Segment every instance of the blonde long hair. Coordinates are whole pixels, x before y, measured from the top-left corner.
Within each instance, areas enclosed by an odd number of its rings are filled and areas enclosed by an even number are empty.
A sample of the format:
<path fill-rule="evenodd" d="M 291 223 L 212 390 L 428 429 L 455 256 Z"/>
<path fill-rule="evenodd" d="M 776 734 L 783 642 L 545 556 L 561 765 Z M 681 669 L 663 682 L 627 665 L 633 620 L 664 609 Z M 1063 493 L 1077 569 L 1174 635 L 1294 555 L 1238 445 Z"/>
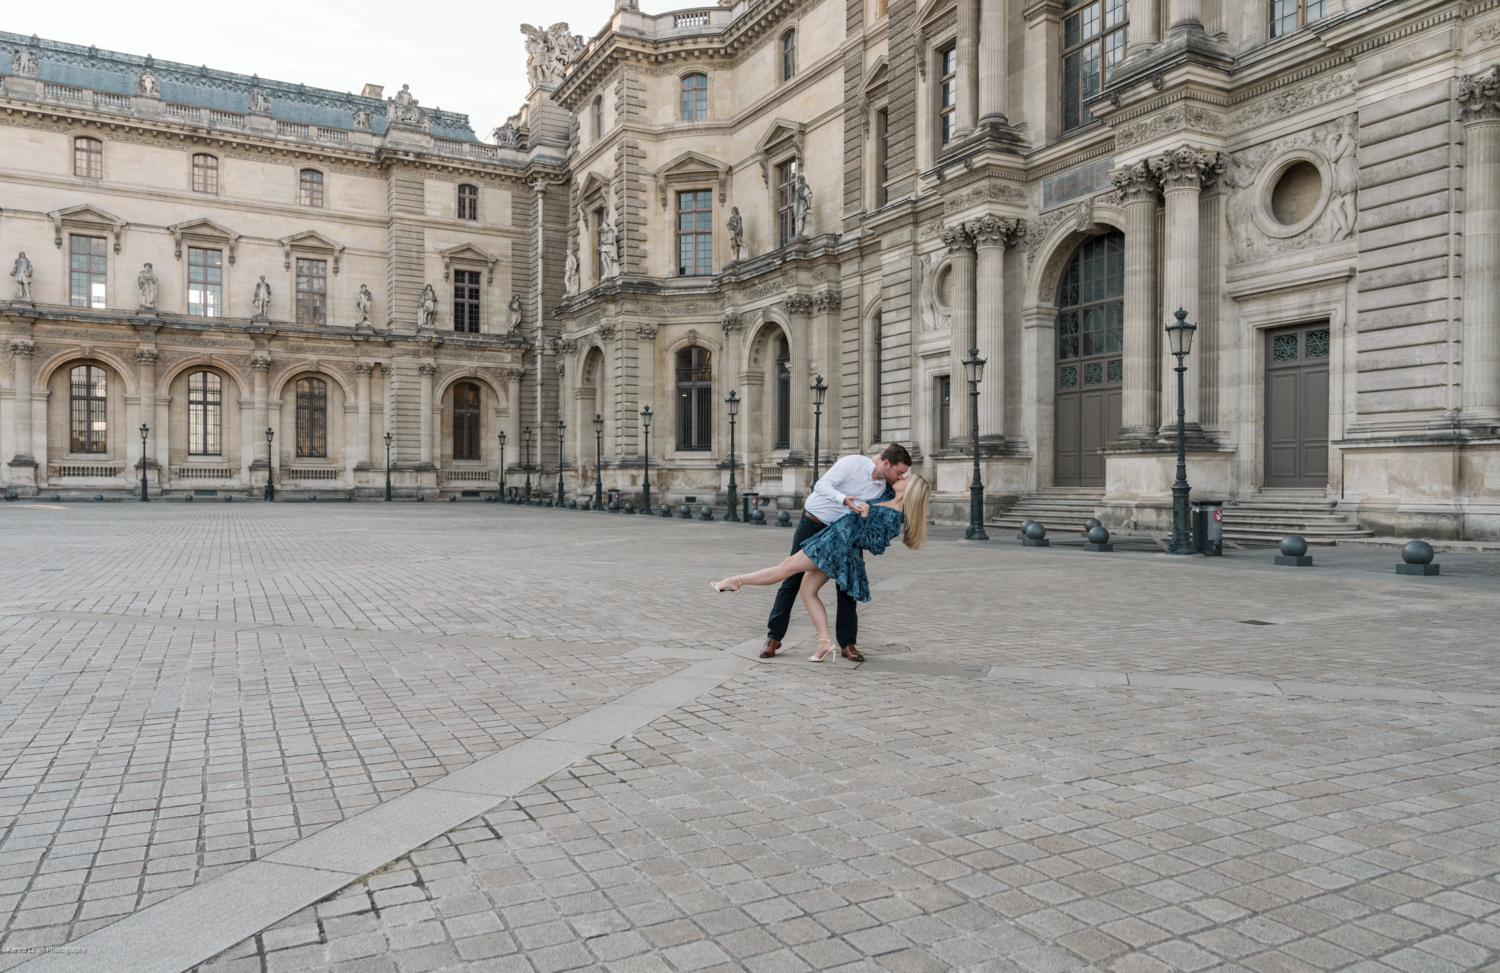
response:
<path fill-rule="evenodd" d="M 903 543 L 910 549 L 920 549 L 925 543 L 930 486 L 926 479 L 915 473 L 911 473 L 906 478 L 908 484 L 902 501 L 903 527 Z"/>

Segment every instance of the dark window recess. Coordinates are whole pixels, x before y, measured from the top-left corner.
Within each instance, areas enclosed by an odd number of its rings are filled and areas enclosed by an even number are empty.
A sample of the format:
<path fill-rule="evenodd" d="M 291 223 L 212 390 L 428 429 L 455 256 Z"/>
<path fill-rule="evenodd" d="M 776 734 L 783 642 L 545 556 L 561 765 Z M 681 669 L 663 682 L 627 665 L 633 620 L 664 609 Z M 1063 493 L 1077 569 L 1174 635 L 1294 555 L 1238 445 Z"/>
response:
<path fill-rule="evenodd" d="M 946 448 L 950 439 L 950 427 L 951 383 L 948 376 L 939 376 L 937 380 L 937 386 L 938 438 L 939 448 Z"/>
<path fill-rule="evenodd" d="M 873 346 L 874 360 L 873 365 L 872 414 L 872 442 L 880 442 L 882 438 L 883 376 L 883 332 L 881 315 L 877 312 L 873 325 Z"/>
<path fill-rule="evenodd" d="M 71 424 L 70 451 L 76 453 L 105 453 L 107 449 L 107 378 L 103 368 L 91 365 L 73 367 L 70 373 L 70 416 Z"/>
<path fill-rule="evenodd" d="M 676 372 L 677 404 L 677 451 L 708 451 L 711 447 L 712 391 L 711 359 L 709 349 L 693 346 L 678 352 Z"/>
<path fill-rule="evenodd" d="M 1127 0 L 1064 0 L 1063 41 L 1063 129 L 1067 131 L 1093 121 L 1094 117 L 1084 105 L 1099 96 L 1112 77 L 1115 68 L 1124 57 L 1128 38 L 1129 9 Z"/>
<path fill-rule="evenodd" d="M 190 374 L 188 385 L 189 455 L 216 456 L 221 454 L 222 379 L 217 373 L 203 371 Z"/>
<path fill-rule="evenodd" d="M 303 205 L 320 208 L 324 206 L 324 176 L 322 172 L 314 169 L 304 169 L 300 171 L 299 182 L 299 202 Z"/>
<path fill-rule="evenodd" d="M 955 133 L 957 80 L 956 71 L 956 47 L 949 47 L 939 53 L 939 97 L 940 139 L 942 144 L 950 143 Z"/>
<path fill-rule="evenodd" d="M 74 175 L 92 178 L 102 178 L 103 156 L 103 144 L 100 140 L 88 137 L 79 137 L 74 139 Z"/>
<path fill-rule="evenodd" d="M 710 275 L 712 270 L 712 190 L 678 192 L 678 226 L 679 276 Z"/>
<path fill-rule="evenodd" d="M 296 324 L 326 325 L 327 297 L 327 261 L 299 257 L 296 261 Z"/>
<path fill-rule="evenodd" d="M 1057 295 L 1058 317 L 1054 448 L 1055 452 L 1054 484 L 1058 486 L 1103 486 L 1104 478 L 1103 446 L 1118 437 L 1121 425 L 1123 365 L 1123 325 L 1124 235 L 1116 231 L 1088 240 L 1076 250 L 1062 274 Z"/>
<path fill-rule="evenodd" d="M 458 270 L 454 272 L 454 295 L 453 306 L 454 330 L 458 332 L 479 333 L 481 304 L 480 272 Z"/>
<path fill-rule="evenodd" d="M 776 367 L 776 423 L 775 448 L 788 448 L 790 444 L 791 414 L 791 378 L 789 342 L 784 334 L 777 340 Z"/>
<path fill-rule="evenodd" d="M 798 171 L 797 162 L 794 158 L 777 166 L 777 224 L 778 246 L 784 246 L 795 237 L 795 203 Z"/>
<path fill-rule="evenodd" d="M 297 380 L 295 389 L 296 403 L 296 457 L 315 458 L 327 458 L 327 384 L 321 379 L 308 377 Z"/>
<path fill-rule="evenodd" d="M 681 89 L 682 103 L 682 119 L 686 121 L 706 120 L 708 116 L 707 83 L 707 75 L 694 73 L 682 79 Z"/>
<path fill-rule="evenodd" d="M 457 460 L 477 460 L 481 458 L 481 398 L 479 385 L 468 382 L 461 382 L 454 385 L 452 422 L 453 434 L 453 458 Z"/>
<path fill-rule="evenodd" d="M 478 187 L 472 185 L 465 184 L 458 186 L 458 219 L 472 221 L 478 221 L 478 212 L 479 192 Z"/>
<path fill-rule="evenodd" d="M 107 251 L 105 238 L 71 235 L 70 240 L 70 306 L 101 309 L 106 307 L 107 289 Z"/>

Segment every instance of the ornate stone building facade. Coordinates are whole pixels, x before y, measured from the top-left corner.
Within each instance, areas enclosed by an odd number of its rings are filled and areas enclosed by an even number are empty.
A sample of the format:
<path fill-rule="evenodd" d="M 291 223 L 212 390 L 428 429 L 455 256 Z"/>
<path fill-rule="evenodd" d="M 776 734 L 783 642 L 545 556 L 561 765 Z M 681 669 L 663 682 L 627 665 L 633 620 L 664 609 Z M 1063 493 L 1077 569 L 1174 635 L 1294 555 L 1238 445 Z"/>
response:
<path fill-rule="evenodd" d="M 0 440 L 14 485 L 48 465 L 69 466 L 58 367 L 110 352 L 124 411 L 148 389 L 163 421 L 187 412 L 191 392 L 101 336 L 129 332 L 131 352 L 164 354 L 170 336 L 225 343 L 223 356 L 268 354 L 285 371 L 368 362 L 382 406 L 367 409 L 373 441 L 394 421 L 411 485 L 445 487 L 454 418 L 450 373 L 487 369 L 485 421 L 533 432 L 535 465 L 570 494 L 603 485 L 638 499 L 649 450 L 653 498 L 722 500 L 729 479 L 785 507 L 799 504 L 816 463 L 901 440 L 938 486 L 938 518 L 963 522 L 976 435 L 991 513 L 1057 496 L 1093 509 L 1112 527 L 1164 527 L 1175 460 L 1176 384 L 1162 329 L 1179 306 L 1198 327 L 1184 382 L 1190 479 L 1196 494 L 1312 519 L 1338 513 L 1374 532 L 1474 538 L 1500 537 L 1500 259 L 1491 243 L 1500 213 L 1500 6 L 1492 2 L 1292 0 L 747 0 L 651 15 L 624 1 L 592 37 L 526 26 L 531 93 L 521 115 L 489 146 L 430 121 L 396 125 L 400 105 L 232 78 L 245 127 L 229 132 L 174 116 L 169 102 L 223 113 L 229 103 L 174 94 L 200 70 L 173 65 L 157 97 L 89 86 L 49 65 L 59 51 L 83 65 L 82 50 L 18 38 L 5 90 L 8 171 L 0 247 L 55 255 L 54 280 L 38 260 L 35 306 L 12 304 L 0 395 Z M 231 317 L 211 329 L 175 308 L 101 315 L 65 308 L 63 239 L 76 231 L 106 244 L 111 307 L 124 306 L 119 274 L 153 258 L 166 294 L 192 269 L 165 250 L 177 225 L 229 237 L 273 284 L 270 321 Z M 351 212 L 312 220 L 265 175 L 240 200 L 203 200 L 186 188 L 121 194 L 30 147 L 85 134 L 189 154 L 224 144 L 226 171 L 293 172 L 308 159 L 338 166 Z M 330 316 L 352 315 L 348 287 L 385 272 L 372 329 L 339 319 L 317 334 L 292 323 L 293 256 L 304 247 L 346 267 L 330 290 Z M 519 296 L 521 324 L 456 337 L 441 299 L 434 327 L 422 328 L 422 286 L 447 294 L 448 253 L 502 282 L 482 295 L 486 311 Z M 348 142 L 327 143 L 311 114 L 274 114 L 300 97 L 342 105 Z M 464 225 L 446 208 L 464 179 L 479 187 L 482 215 L 504 194 L 506 220 Z M 973 347 L 987 362 L 975 427 L 961 361 Z M 244 467 L 253 466 L 254 375 L 239 407 Z M 262 383 L 289 431 L 295 409 L 280 371 Z M 109 55 L 127 75 L 151 71 L 141 60 Z M 132 102 L 127 125 L 109 114 L 114 96 Z M 729 392 L 741 402 L 730 452 Z M 273 116 L 248 110 L 264 88 Z M 314 340 L 352 352 L 295 350 Z M 69 83 L 93 104 L 56 95 Z M 658 416 L 647 443 L 641 411 Z"/>

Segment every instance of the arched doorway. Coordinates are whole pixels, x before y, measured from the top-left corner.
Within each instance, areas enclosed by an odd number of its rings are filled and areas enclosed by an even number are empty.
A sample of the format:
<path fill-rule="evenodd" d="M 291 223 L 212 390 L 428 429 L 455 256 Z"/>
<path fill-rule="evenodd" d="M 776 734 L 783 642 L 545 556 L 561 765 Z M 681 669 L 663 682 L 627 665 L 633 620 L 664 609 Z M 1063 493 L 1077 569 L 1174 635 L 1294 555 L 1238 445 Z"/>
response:
<path fill-rule="evenodd" d="M 1055 366 L 1055 486 L 1104 487 L 1105 467 L 1101 447 L 1118 437 L 1121 426 L 1123 363 L 1123 315 L 1124 235 L 1117 230 L 1082 243 L 1063 272 L 1058 292 L 1057 360 Z"/>

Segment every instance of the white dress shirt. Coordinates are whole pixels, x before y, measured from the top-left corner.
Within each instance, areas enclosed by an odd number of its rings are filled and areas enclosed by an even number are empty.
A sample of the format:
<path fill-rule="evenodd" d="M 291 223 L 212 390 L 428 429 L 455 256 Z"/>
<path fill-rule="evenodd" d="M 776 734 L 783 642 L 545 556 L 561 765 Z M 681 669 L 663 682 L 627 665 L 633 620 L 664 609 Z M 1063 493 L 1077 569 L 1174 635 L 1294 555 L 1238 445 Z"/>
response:
<path fill-rule="evenodd" d="M 804 503 L 804 511 L 826 525 L 854 512 L 843 503 L 847 496 L 871 503 L 884 493 L 888 485 L 885 480 L 872 478 L 875 462 L 865 455 L 853 454 L 841 458 L 815 484 L 812 492 Z"/>

